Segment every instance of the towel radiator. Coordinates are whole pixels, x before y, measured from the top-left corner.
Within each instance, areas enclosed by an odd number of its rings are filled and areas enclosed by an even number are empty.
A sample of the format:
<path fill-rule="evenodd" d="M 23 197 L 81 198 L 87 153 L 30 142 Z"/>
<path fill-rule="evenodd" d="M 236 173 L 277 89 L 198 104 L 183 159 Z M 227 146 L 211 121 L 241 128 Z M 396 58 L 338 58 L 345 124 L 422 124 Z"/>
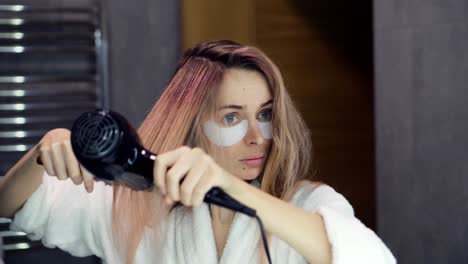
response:
<path fill-rule="evenodd" d="M 0 5 L 0 175 L 4 175 L 21 157 L 39 141 L 46 132 L 54 128 L 71 128 L 73 122 L 81 113 L 100 107 L 108 107 L 108 91 L 107 36 L 104 12 L 97 3 L 91 6 L 77 7 L 47 7 L 20 5 Z M 3 248 L 6 252 L 41 247 L 40 242 L 32 242 L 27 239 L 24 233 L 8 231 L 9 219 L 0 219 L 0 235 L 3 239 Z"/>

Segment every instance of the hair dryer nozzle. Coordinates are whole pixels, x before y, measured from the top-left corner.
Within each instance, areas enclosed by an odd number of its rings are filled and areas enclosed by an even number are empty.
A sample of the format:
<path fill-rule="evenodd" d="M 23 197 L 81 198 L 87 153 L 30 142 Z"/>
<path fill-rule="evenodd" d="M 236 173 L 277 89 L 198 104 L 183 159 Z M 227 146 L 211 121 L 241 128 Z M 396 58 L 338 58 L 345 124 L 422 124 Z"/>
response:
<path fill-rule="evenodd" d="M 142 190 L 150 188 L 153 182 L 152 178 L 153 154 L 144 150 L 140 143 L 140 140 L 135 130 L 122 115 L 110 110 L 98 109 L 98 110 L 84 113 L 74 122 L 71 133 L 71 144 L 76 157 L 83 166 L 95 176 L 96 180 L 101 180 L 108 183 L 117 182 L 125 184 L 134 189 Z"/>

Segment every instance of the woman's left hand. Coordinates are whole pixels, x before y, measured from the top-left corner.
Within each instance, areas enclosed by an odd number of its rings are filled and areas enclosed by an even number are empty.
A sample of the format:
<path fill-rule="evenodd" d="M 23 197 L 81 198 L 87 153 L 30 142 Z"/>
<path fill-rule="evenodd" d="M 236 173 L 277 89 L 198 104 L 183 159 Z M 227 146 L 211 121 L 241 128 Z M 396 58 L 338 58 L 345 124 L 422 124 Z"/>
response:
<path fill-rule="evenodd" d="M 226 191 L 231 187 L 234 176 L 229 173 L 222 168 L 206 153 L 200 148 L 191 148 L 186 146 L 182 146 L 174 150 L 158 155 L 154 163 L 154 183 L 165 197 L 168 204 L 178 201 L 182 202 L 186 206 L 199 206 L 203 201 L 206 193 L 212 188 L 216 186 Z M 182 183 L 179 182 L 183 179 Z"/>

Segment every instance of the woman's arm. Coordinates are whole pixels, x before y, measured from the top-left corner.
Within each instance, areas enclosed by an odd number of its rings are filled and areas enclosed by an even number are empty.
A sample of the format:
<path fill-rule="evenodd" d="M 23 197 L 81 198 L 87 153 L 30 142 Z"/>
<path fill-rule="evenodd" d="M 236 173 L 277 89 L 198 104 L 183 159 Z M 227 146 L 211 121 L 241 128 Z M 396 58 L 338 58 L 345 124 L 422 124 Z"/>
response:
<path fill-rule="evenodd" d="M 177 149 L 161 154 L 156 158 L 154 167 L 155 183 L 169 204 L 176 201 L 180 201 L 187 206 L 199 206 L 203 201 L 205 194 L 214 186 L 218 186 L 238 201 L 256 210 L 265 225 L 266 230 L 288 243 L 307 259 L 310 263 L 331 263 L 330 247 L 323 223 L 320 215 L 303 210 L 274 197 L 252 186 L 218 166 L 214 160 L 200 149 L 183 146 Z M 184 178 L 183 183 L 179 186 L 182 178 Z"/>
<path fill-rule="evenodd" d="M 44 168 L 36 163 L 37 152 L 36 149 L 39 145 L 36 145 L 25 154 L 6 174 L 0 184 L 0 217 L 12 218 L 16 212 L 20 209 L 25 202 L 38 187 L 41 184 Z"/>
<path fill-rule="evenodd" d="M 265 227 L 266 231 L 286 242 L 300 254 L 310 263 L 331 263 L 331 247 L 326 232 L 325 226 L 322 218 L 320 214 L 313 212 L 308 212 L 300 208 L 268 194 L 236 177 L 233 177 L 232 187 L 227 190 L 228 194 L 240 202 L 256 210 Z"/>
<path fill-rule="evenodd" d="M 334 191 L 331 187 L 325 186 L 318 187 L 315 191 L 303 192 L 309 196 L 303 198 L 304 203 L 299 207 L 288 203 L 268 194 L 226 171 L 222 168 L 208 155 L 200 149 L 183 146 L 177 149 L 158 155 L 155 161 L 154 171 L 156 188 L 165 196 L 166 202 L 170 204 L 176 201 L 180 201 L 186 206 L 198 206 L 202 203 L 206 193 L 214 186 L 220 187 L 228 194 L 240 202 L 256 210 L 258 215 L 263 221 L 268 232 L 287 243 L 307 260 L 312 263 L 369 263 L 376 264 L 396 262 L 393 256 L 388 249 L 373 231 L 364 226 L 354 215 L 352 208 L 344 197 Z"/>
<path fill-rule="evenodd" d="M 71 133 L 68 129 L 58 128 L 47 132 L 42 139 L 17 162 L 6 174 L 4 178 L 0 183 L 0 217 L 5 217 L 12 218 L 14 215 L 41 184 L 44 171 L 49 175 L 64 180 L 71 178 L 74 183 L 78 185 L 83 183 L 89 193 L 92 191 L 94 182 L 92 174 L 81 167 L 73 153 L 70 140 Z M 36 163 L 36 157 L 41 156 L 43 166 Z"/>

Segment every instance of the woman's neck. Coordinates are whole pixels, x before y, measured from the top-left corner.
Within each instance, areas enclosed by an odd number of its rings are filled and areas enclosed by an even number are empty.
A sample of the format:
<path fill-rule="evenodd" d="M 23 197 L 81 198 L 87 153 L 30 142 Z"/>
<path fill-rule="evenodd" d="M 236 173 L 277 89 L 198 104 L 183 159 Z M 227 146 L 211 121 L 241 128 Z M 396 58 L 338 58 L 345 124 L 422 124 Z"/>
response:
<path fill-rule="evenodd" d="M 215 205 L 211 204 L 210 206 L 211 216 L 212 220 L 222 224 L 229 224 L 232 222 L 235 212 L 229 209 Z"/>

